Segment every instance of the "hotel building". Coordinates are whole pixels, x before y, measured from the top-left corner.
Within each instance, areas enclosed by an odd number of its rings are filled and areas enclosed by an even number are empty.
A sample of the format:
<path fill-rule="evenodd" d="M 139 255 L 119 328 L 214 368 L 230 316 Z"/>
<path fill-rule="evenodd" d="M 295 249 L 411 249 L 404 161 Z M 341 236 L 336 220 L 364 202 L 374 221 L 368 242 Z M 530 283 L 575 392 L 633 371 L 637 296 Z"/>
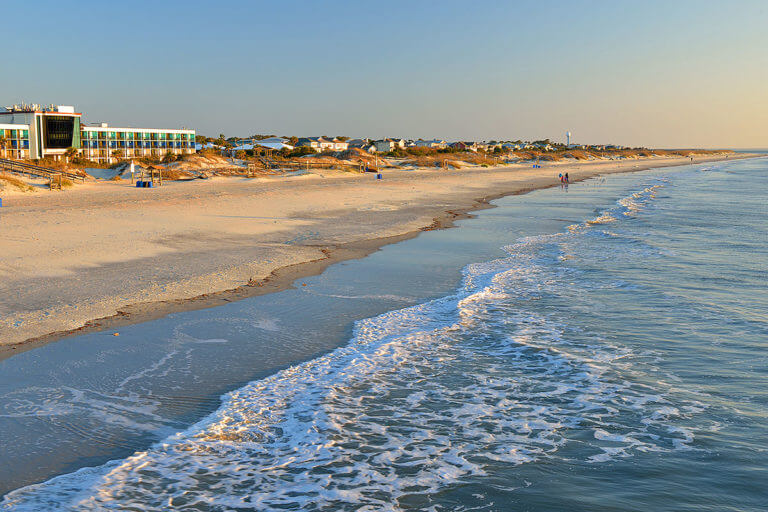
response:
<path fill-rule="evenodd" d="M 168 153 L 177 154 L 190 154 L 195 152 L 195 131 L 183 129 L 149 129 L 112 127 L 105 123 L 93 126 L 82 123 L 82 115 L 70 106 L 44 106 L 34 105 L 15 105 L 0 112 L 0 158 L 37 159 L 48 157 L 60 159 L 69 148 L 76 148 L 86 159 L 102 162 L 114 162 L 120 159 L 149 156 L 162 157 Z"/>

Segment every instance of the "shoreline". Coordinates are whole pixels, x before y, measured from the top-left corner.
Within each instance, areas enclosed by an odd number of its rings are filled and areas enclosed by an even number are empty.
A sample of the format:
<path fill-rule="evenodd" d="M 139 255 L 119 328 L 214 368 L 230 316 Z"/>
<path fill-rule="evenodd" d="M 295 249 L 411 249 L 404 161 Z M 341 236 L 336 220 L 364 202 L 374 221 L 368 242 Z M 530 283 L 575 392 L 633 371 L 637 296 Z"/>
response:
<path fill-rule="evenodd" d="M 280 291 L 296 286 L 300 279 L 321 273 L 329 266 L 342 261 L 362 258 L 387 245 L 416 237 L 423 231 L 452 228 L 456 220 L 472 217 L 472 212 L 495 207 L 489 202 L 502 197 L 527 193 L 531 191 L 560 185 L 549 173 L 556 174 L 561 166 L 572 175 L 572 183 L 607 174 L 642 171 L 650 169 L 758 157 L 763 155 L 745 154 L 704 158 L 692 163 L 686 159 L 651 158 L 626 161 L 607 169 L 599 168 L 616 162 L 600 162 L 603 166 L 588 162 L 581 165 L 573 163 L 545 165 L 538 173 L 538 182 L 534 181 L 526 186 L 518 183 L 503 190 L 493 190 L 492 184 L 485 183 L 484 188 L 489 192 L 480 197 L 453 197 L 454 205 L 425 205 L 425 209 L 439 207 L 440 213 L 431 217 L 431 222 L 402 232 L 384 236 L 364 238 L 336 243 L 302 244 L 301 248 L 314 248 L 316 257 L 295 262 L 271 267 L 266 275 L 243 282 L 235 287 L 188 296 L 132 303 L 116 308 L 116 313 L 87 320 L 77 327 L 50 332 L 5 344 L 0 344 L 0 361 L 13 355 L 36 348 L 51 342 L 82 334 L 116 330 L 121 327 L 161 318 L 174 313 L 205 309 L 252 297 Z M 522 170 L 523 166 L 459 172 L 447 172 L 447 176 L 485 172 L 502 173 Z M 395 230 L 407 227 L 401 224 Z"/>

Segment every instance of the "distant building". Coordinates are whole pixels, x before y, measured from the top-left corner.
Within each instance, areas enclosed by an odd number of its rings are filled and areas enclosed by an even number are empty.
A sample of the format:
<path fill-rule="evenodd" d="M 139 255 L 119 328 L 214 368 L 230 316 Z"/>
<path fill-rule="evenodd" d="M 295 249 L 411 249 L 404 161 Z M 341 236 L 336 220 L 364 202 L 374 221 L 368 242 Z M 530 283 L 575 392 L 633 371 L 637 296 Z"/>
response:
<path fill-rule="evenodd" d="M 82 114 L 76 112 L 73 106 L 43 106 L 34 104 L 11 106 L 0 112 L 0 136 L 10 142 L 7 157 L 36 159 L 48 157 L 60 160 L 69 148 L 75 148 L 86 158 L 96 161 L 112 163 L 118 159 L 147 156 L 162 157 L 167 153 L 186 154 L 195 152 L 195 131 L 182 129 L 118 128 L 107 124 L 89 125 L 82 123 Z"/>
<path fill-rule="evenodd" d="M 355 148 L 362 149 L 369 146 L 371 144 L 369 139 L 365 138 L 360 138 L 356 139 L 351 139 L 347 141 L 348 148 Z"/>
<path fill-rule="evenodd" d="M 224 149 L 224 147 L 213 143 L 209 142 L 205 144 L 196 143 L 195 146 L 195 150 L 197 151 L 201 151 L 205 149 Z"/>
<path fill-rule="evenodd" d="M 435 139 L 431 140 L 424 140 L 418 139 L 420 140 L 415 141 L 415 146 L 420 147 L 425 147 L 438 149 L 442 149 L 447 147 L 446 141 L 442 140 Z"/>
<path fill-rule="evenodd" d="M 386 139 L 378 140 L 373 142 L 378 152 L 387 152 L 392 151 L 396 149 L 403 149 L 407 146 L 404 139 L 398 139 L 388 138 Z"/>
<path fill-rule="evenodd" d="M 304 138 L 300 138 L 297 145 L 299 147 L 310 147 L 318 152 L 329 151 L 344 151 L 348 149 L 348 143 L 340 140 L 336 138 L 332 139 L 327 139 L 323 137 L 306 137 Z"/>
<path fill-rule="evenodd" d="M 280 150 L 285 149 L 290 150 L 294 147 L 288 144 L 287 145 L 288 140 L 277 137 L 272 137 L 265 139 L 247 139 L 247 142 L 235 146 L 226 150 L 227 153 L 233 156 L 239 151 L 249 151 L 256 150 L 257 152 L 263 149 L 272 150 Z M 241 143 L 245 141 L 237 141 Z"/>
<path fill-rule="evenodd" d="M 448 146 L 455 149 L 463 151 L 468 151 L 477 152 L 479 147 L 476 142 L 471 142 L 457 141 L 459 142 L 450 143 Z"/>
<path fill-rule="evenodd" d="M 270 137 L 265 139 L 255 140 L 253 144 L 262 147 L 274 150 L 288 149 L 289 150 L 293 149 L 292 145 L 288 144 L 289 141 L 286 139 L 278 137 Z"/>
<path fill-rule="evenodd" d="M 238 151 L 250 151 L 254 149 L 254 144 L 250 143 L 240 144 L 224 149 L 223 152 L 233 157 Z"/>

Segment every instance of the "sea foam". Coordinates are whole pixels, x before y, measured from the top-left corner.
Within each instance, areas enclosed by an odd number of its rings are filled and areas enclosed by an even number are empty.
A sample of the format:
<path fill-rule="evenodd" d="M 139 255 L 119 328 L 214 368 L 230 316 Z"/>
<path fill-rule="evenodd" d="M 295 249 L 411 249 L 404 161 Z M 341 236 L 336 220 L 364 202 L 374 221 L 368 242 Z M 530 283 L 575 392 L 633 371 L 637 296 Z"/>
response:
<path fill-rule="evenodd" d="M 635 216 L 653 197 L 654 187 L 649 187 L 591 220 L 556 234 L 526 238 L 506 247 L 508 257 L 466 266 L 461 287 L 452 295 L 357 322 L 350 342 L 328 354 L 291 367 L 223 396 L 220 409 L 190 428 L 128 458 L 85 469 L 12 492 L 5 497 L 1 507 L 20 511 L 48 509 L 102 510 L 187 508 L 205 510 L 400 510 L 400 501 L 413 496 L 429 496 L 448 486 L 482 478 L 497 465 L 513 466 L 556 458 L 575 432 L 591 432 L 591 437 L 579 437 L 584 463 L 600 463 L 642 452 L 686 449 L 694 440 L 693 433 L 674 421 L 696 413 L 694 403 L 687 410 L 672 398 L 675 389 L 658 378 L 647 384 L 644 355 L 563 321 L 556 311 L 539 307 L 539 302 L 580 293 L 585 279 L 563 263 L 563 254 L 580 254 L 580 246 L 599 219 Z"/>

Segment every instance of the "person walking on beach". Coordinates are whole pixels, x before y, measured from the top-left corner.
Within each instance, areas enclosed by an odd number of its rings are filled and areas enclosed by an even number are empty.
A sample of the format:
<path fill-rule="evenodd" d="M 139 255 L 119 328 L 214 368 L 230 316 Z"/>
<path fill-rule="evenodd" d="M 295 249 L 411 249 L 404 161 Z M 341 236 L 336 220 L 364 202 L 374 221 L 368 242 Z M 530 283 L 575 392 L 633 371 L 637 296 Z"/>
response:
<path fill-rule="evenodd" d="M 559 173 L 559 181 L 562 183 L 564 180 L 563 174 L 561 173 Z"/>
<path fill-rule="evenodd" d="M 565 183 L 569 183 L 569 176 L 567 172 L 566 172 L 564 176 L 564 179 Z"/>

